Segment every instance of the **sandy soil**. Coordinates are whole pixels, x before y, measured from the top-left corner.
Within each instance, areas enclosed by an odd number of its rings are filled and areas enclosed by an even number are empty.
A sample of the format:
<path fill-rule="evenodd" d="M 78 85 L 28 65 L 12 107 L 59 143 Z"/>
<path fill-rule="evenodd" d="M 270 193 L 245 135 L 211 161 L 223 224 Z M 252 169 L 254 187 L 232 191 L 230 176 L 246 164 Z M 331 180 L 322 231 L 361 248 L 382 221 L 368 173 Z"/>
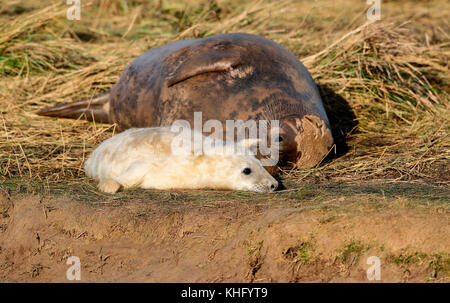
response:
<path fill-rule="evenodd" d="M 405 282 L 449 281 L 448 252 L 450 245 L 449 213 L 444 207 L 413 207 L 405 198 L 370 198 L 362 202 L 343 196 L 324 201 L 317 207 L 295 204 L 262 206 L 254 203 L 217 202 L 190 205 L 178 194 L 169 194 L 173 201 L 135 200 L 120 202 L 103 201 L 95 204 L 38 195 L 10 197 L 5 191 L 0 199 L 0 281 L 67 282 L 66 272 L 70 266 L 65 263 L 69 256 L 78 256 L 81 262 L 81 281 L 160 282 L 367 282 L 366 270 L 371 266 L 366 263 L 368 256 L 378 256 L 381 260 L 381 282 Z"/>

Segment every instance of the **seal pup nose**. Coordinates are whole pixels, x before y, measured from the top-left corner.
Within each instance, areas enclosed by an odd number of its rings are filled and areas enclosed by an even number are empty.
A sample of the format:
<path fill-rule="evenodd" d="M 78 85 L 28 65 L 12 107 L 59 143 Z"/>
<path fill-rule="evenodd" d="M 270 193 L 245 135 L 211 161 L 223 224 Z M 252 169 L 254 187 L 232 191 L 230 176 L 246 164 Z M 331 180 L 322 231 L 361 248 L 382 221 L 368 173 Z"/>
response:
<path fill-rule="evenodd" d="M 276 190 L 278 186 L 278 182 L 276 181 L 272 181 L 274 182 L 269 181 L 269 191 L 274 191 Z"/>

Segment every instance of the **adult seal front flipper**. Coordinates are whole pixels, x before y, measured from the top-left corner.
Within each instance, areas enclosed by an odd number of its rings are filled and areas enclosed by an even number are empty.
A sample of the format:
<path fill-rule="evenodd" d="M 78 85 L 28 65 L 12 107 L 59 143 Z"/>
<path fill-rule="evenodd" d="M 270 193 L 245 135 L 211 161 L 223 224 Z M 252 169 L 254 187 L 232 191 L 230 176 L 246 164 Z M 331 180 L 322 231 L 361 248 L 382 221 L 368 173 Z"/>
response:
<path fill-rule="evenodd" d="M 225 72 L 230 70 L 241 64 L 241 59 L 238 51 L 223 51 L 219 50 L 207 54 L 201 53 L 187 59 L 180 64 L 166 79 L 168 87 L 195 76 L 206 73 L 213 72 Z"/>

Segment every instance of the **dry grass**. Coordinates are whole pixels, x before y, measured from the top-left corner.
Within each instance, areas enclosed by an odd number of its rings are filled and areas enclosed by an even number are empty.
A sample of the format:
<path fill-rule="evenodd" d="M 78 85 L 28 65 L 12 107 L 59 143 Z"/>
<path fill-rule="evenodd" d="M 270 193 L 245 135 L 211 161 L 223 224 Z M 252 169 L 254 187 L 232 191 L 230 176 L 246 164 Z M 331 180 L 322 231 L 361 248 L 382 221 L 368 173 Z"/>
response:
<path fill-rule="evenodd" d="M 248 32 L 262 35 L 286 46 L 306 64 L 319 85 L 337 138 L 336 154 L 316 169 L 285 172 L 285 177 L 299 182 L 329 180 L 350 182 L 371 179 L 388 180 L 394 182 L 417 180 L 437 184 L 448 185 L 450 148 L 449 131 L 449 26 L 446 12 L 450 11 L 450 4 L 444 0 L 427 2 L 391 1 L 383 3 L 382 20 L 374 23 L 366 23 L 364 1 L 356 5 L 354 1 L 254 1 L 247 3 L 240 1 L 173 1 L 113 0 L 83 1 L 82 21 L 70 21 L 65 18 L 66 2 L 16 0 L 2 3 L 0 11 L 0 149 L 0 182 L 18 177 L 48 182 L 73 179 L 83 175 L 82 164 L 92 148 L 114 132 L 114 126 L 94 124 L 83 121 L 57 120 L 35 116 L 34 111 L 47 105 L 74 100 L 111 88 L 118 79 L 121 71 L 131 60 L 148 49 L 176 40 L 227 32 Z"/>

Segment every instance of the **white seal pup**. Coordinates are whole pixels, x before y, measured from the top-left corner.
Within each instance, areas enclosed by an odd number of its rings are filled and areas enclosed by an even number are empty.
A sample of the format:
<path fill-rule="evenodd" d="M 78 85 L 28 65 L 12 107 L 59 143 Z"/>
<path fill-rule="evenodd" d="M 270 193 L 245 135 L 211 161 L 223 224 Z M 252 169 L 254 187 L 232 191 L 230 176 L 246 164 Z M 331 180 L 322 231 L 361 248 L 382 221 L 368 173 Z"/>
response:
<path fill-rule="evenodd" d="M 256 142 L 246 138 L 238 143 L 233 143 L 221 141 L 204 153 L 196 153 L 194 148 L 189 147 L 182 152 L 176 148 L 182 142 L 193 142 L 194 134 L 205 140 L 203 135 L 190 130 L 186 132 L 173 132 L 170 127 L 151 127 L 149 128 L 131 128 L 106 140 L 95 149 L 85 164 L 85 171 L 86 175 L 99 181 L 98 189 L 104 192 L 114 193 L 123 188 L 137 187 L 159 189 L 216 189 L 267 192 L 275 190 L 279 183 L 266 171 L 259 160 L 251 153 L 236 152 L 238 149 L 223 148 L 231 144 L 248 147 Z M 179 140 L 177 145 L 172 144 L 175 140 Z"/>

